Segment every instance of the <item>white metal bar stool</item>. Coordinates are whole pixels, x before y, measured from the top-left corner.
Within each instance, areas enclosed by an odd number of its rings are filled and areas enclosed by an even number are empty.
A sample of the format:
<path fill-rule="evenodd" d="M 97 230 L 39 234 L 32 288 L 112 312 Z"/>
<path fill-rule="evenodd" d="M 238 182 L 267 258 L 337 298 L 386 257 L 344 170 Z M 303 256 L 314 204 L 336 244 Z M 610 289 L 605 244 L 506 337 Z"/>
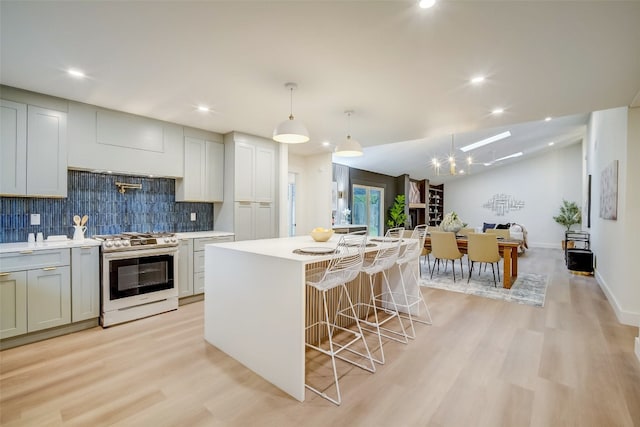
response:
<path fill-rule="evenodd" d="M 327 333 L 328 349 L 321 347 L 321 337 L 318 333 L 317 345 L 306 342 L 306 346 L 331 357 L 334 381 L 337 397 L 332 397 L 305 382 L 305 387 L 337 405 L 342 404 L 335 359 L 338 358 L 370 372 L 375 372 L 375 365 L 354 310 L 346 285 L 357 277 L 361 270 L 364 258 L 364 250 L 367 238 L 365 232 L 342 235 L 327 268 L 307 275 L 306 284 L 318 290 L 322 295 L 322 301 L 323 319 L 306 327 L 307 330 L 324 325 Z M 327 292 L 340 286 L 340 297 L 336 310 L 340 309 L 340 303 L 344 294 L 348 305 L 347 309 L 351 312 L 351 317 L 356 319 L 355 323 L 356 330 L 336 324 L 337 314 L 333 316 L 333 323 L 329 319 L 329 314 L 327 302 Z M 340 354 L 344 349 L 366 359 L 370 362 L 370 367 L 363 364 L 347 358 Z M 361 341 L 364 346 L 365 354 L 349 347 Z M 340 334 L 341 343 L 336 341 L 336 334 Z M 342 343 L 345 334 L 349 338 L 346 343 Z"/>
<path fill-rule="evenodd" d="M 420 225 L 415 227 L 410 236 L 411 240 L 405 245 L 405 249 L 398 258 L 396 263 L 398 267 L 401 281 L 402 291 L 401 295 L 397 296 L 396 303 L 400 311 L 400 316 L 409 320 L 411 332 L 407 337 L 414 339 L 416 335 L 413 321 L 425 324 L 432 324 L 431 314 L 420 289 L 418 278 L 415 273 L 415 269 L 408 265 L 413 262 L 417 262 L 420 269 L 420 257 L 422 252 L 427 231 L 427 225 Z M 406 269 L 410 269 L 412 281 L 408 282 L 405 278 Z M 420 319 L 420 310 L 424 307 L 424 317 Z"/>
<path fill-rule="evenodd" d="M 377 360 L 374 356 L 374 361 L 380 364 L 385 364 L 384 351 L 382 345 L 382 337 L 406 344 L 408 340 L 404 327 L 400 318 L 398 310 L 388 279 L 387 271 L 394 266 L 399 255 L 404 227 L 389 229 L 381 243 L 381 247 L 377 252 L 374 258 L 370 260 L 365 259 L 362 269 L 369 277 L 369 297 L 367 302 L 363 294 L 362 284 L 360 284 L 358 301 L 355 305 L 360 315 L 360 321 L 363 330 L 377 334 L 380 356 Z M 383 326 L 393 319 L 398 319 L 399 330 L 393 330 Z M 381 273 L 382 277 L 380 291 L 377 295 L 374 283 L 374 277 Z M 342 310 L 339 314 L 345 316 L 346 310 Z"/>

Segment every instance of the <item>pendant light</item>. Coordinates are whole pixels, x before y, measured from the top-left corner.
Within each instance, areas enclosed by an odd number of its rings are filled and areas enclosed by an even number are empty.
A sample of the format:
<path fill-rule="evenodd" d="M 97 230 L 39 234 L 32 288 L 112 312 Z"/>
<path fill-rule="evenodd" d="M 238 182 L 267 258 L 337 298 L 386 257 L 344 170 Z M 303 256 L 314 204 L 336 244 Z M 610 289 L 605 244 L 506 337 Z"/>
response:
<path fill-rule="evenodd" d="M 278 142 L 290 144 L 305 143 L 309 141 L 309 135 L 305 125 L 301 122 L 294 119 L 293 112 L 293 90 L 298 88 L 296 83 L 286 83 L 284 87 L 290 90 L 290 100 L 291 104 L 290 115 L 288 119 L 280 123 L 273 131 L 273 139 Z"/>
<path fill-rule="evenodd" d="M 348 110 L 344 113 L 348 115 L 348 131 L 347 136 L 345 141 L 337 146 L 334 153 L 336 156 L 347 157 L 355 157 L 363 155 L 362 147 L 357 141 L 351 138 L 350 131 L 350 118 L 354 111 L 352 110 Z"/>

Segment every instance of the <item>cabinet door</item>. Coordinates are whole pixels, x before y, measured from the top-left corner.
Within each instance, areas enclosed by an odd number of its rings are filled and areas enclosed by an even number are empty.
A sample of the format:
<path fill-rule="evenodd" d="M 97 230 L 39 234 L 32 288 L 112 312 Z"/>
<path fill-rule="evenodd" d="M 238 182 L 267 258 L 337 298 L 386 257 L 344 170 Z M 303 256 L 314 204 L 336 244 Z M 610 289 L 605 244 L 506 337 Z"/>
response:
<path fill-rule="evenodd" d="M 236 143 L 235 148 L 235 201 L 253 201 L 254 199 L 255 156 L 255 147 L 252 145 L 244 143 Z"/>
<path fill-rule="evenodd" d="M 260 202 L 273 202 L 274 185 L 275 157 L 275 150 L 259 147 L 256 150 L 255 187 L 255 201 Z"/>
<path fill-rule="evenodd" d="M 220 202 L 224 200 L 223 194 L 224 172 L 224 144 L 215 142 L 207 141 L 207 169 L 206 167 L 207 175 L 206 181 L 207 183 L 207 193 L 206 200 L 212 202 Z"/>
<path fill-rule="evenodd" d="M 0 339 L 2 339 L 27 333 L 27 271 L 20 271 L 11 273 L 0 273 Z"/>
<path fill-rule="evenodd" d="M 35 270 L 29 270 L 27 273 L 27 299 L 28 303 L 27 322 L 27 331 L 31 332 L 62 325 L 69 324 L 71 320 L 71 310 L 70 303 L 71 299 L 70 284 L 70 275 L 69 266 L 63 267 L 53 267 Z"/>
<path fill-rule="evenodd" d="M 194 294 L 204 293 L 204 277 L 205 251 L 195 251 L 194 254 Z"/>
<path fill-rule="evenodd" d="M 38 196 L 46 196 L 67 197 L 67 164 L 66 141 L 66 113 L 28 105 L 27 136 L 27 195 Z"/>
<path fill-rule="evenodd" d="M 183 179 L 176 180 L 176 201 L 205 201 L 206 195 L 207 183 L 206 166 L 207 168 L 206 145 L 206 141 L 196 138 L 184 137 L 184 175 Z"/>
<path fill-rule="evenodd" d="M 80 247 L 71 249 L 71 269 L 72 273 L 71 282 L 71 302 L 72 308 L 71 321 L 75 322 L 99 317 L 100 291 L 99 262 L 99 249 L 96 245 L 92 247 Z"/>
<path fill-rule="evenodd" d="M 258 239 L 271 238 L 275 237 L 274 228 L 274 222 L 273 205 L 270 203 L 263 202 L 259 203 L 255 203 L 255 220 L 256 218 L 255 229 L 256 233 L 255 238 Z"/>
<path fill-rule="evenodd" d="M 236 241 L 249 240 L 255 239 L 255 213 L 253 205 L 251 202 L 235 202 L 235 235 Z"/>
<path fill-rule="evenodd" d="M 26 137 L 27 123 L 26 105 L 4 100 L 0 100 L 0 151 L 2 154 L 0 158 L 0 194 L 9 195 L 26 195 L 26 180 L 27 174 L 26 169 L 27 141 Z"/>
<path fill-rule="evenodd" d="M 182 239 L 179 241 L 178 264 L 178 287 L 179 297 L 183 297 L 193 295 L 193 239 Z"/>

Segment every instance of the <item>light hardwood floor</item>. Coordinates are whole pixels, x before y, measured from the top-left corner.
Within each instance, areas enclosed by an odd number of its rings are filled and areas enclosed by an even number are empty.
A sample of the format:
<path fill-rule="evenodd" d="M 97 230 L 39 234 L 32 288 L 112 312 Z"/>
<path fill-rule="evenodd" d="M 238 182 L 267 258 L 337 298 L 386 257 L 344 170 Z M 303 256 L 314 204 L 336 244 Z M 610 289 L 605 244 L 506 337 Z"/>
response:
<path fill-rule="evenodd" d="M 633 343 L 639 329 L 620 325 L 594 278 L 570 275 L 565 269 L 560 250 L 533 249 L 521 258 L 520 271 L 539 271 L 551 277 L 544 309 L 424 288 L 435 321 L 432 326 L 418 325 L 417 339 L 406 345 L 390 342 L 384 345 L 387 361 L 374 375 L 340 363 L 343 404 L 339 408 L 309 391 L 305 403 L 297 402 L 203 340 L 203 302 L 180 307 L 177 311 L 106 329 L 96 328 L 0 352 L 0 423 L 4 426 L 78 425 L 167 426 L 332 425 L 379 426 L 640 426 L 640 364 L 633 353 Z"/>

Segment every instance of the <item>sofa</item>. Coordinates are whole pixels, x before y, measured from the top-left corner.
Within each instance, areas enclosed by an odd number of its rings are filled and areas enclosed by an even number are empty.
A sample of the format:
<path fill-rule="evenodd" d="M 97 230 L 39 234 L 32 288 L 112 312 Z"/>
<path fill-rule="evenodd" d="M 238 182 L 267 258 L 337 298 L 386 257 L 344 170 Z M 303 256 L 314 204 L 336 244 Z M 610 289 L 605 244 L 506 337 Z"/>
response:
<path fill-rule="evenodd" d="M 484 222 L 482 227 L 476 227 L 476 233 L 484 232 L 488 229 L 509 229 L 510 239 L 512 240 L 516 240 L 520 242 L 518 249 L 518 253 L 520 254 L 524 253 L 526 249 L 528 249 L 527 237 L 527 233 L 526 229 L 523 225 L 515 223 L 506 223 L 502 224 L 496 223 L 488 223 Z"/>

